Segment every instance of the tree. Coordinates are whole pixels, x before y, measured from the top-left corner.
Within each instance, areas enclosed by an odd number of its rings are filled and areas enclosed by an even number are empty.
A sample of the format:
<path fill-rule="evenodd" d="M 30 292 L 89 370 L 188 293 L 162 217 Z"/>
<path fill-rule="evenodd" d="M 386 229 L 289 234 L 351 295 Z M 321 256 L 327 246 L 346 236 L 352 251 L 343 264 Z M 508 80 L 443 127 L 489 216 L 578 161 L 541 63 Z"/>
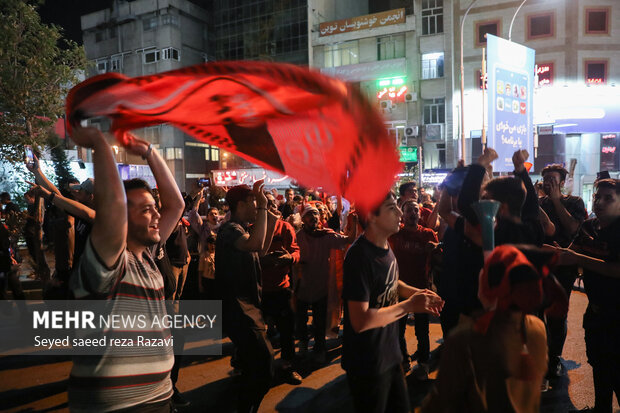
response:
<path fill-rule="evenodd" d="M 73 179 L 75 179 L 71 171 L 69 161 L 66 155 L 63 144 L 59 138 L 55 135 L 48 138 L 47 144 L 50 149 L 51 156 L 54 166 L 54 170 L 57 181 L 58 188 L 64 188 Z"/>
<path fill-rule="evenodd" d="M 77 83 L 77 77 L 81 70 L 85 70 L 87 62 L 83 48 L 72 41 L 63 39 L 60 27 L 42 23 L 35 6 L 26 1 L 18 0 L 0 0 L 0 80 L 0 161 L 19 162 L 23 161 L 24 145 L 31 145 L 40 150 L 46 143 L 52 133 L 52 125 L 63 113 L 65 97 L 69 87 Z"/>

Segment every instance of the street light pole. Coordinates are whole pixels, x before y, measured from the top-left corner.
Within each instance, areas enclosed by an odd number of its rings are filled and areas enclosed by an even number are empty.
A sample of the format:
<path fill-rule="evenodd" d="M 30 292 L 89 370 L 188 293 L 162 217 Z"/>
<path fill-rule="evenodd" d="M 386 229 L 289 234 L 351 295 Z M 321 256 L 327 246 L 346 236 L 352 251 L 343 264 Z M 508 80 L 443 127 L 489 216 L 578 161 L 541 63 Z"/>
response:
<path fill-rule="evenodd" d="M 509 29 L 508 40 L 511 41 L 511 37 L 513 25 L 515 20 L 516 16 L 520 10 L 527 0 L 523 0 L 519 7 L 517 9 L 513 16 Z"/>
<path fill-rule="evenodd" d="M 467 16 L 470 10 L 473 6 L 478 0 L 473 0 L 469 7 L 467 9 L 463 17 L 461 22 L 460 35 L 460 82 L 461 120 L 460 118 L 461 124 L 460 126 L 461 130 L 461 159 L 465 160 L 466 155 L 465 148 L 465 140 L 464 117 L 464 74 L 463 51 L 463 44 L 464 24 Z"/>

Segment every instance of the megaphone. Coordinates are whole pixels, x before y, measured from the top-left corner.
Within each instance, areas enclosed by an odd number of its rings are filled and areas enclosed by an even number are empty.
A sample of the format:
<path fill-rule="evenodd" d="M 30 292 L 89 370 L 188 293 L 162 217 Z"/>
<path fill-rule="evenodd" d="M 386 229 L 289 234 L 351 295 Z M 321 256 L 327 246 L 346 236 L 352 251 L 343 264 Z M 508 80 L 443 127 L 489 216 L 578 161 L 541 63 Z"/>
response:
<path fill-rule="evenodd" d="M 494 232 L 495 222 L 496 222 L 495 218 L 501 204 L 500 202 L 493 200 L 481 200 L 474 203 L 471 206 L 478 218 L 481 228 L 481 232 L 483 252 L 486 258 L 495 247 Z"/>

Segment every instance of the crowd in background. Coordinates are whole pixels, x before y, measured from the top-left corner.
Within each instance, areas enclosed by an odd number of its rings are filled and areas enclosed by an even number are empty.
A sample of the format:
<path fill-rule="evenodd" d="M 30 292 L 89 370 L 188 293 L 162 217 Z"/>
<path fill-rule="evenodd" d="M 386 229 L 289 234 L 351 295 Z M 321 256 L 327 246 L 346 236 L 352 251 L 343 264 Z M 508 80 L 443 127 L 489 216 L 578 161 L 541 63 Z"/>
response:
<path fill-rule="evenodd" d="M 108 166 L 94 178 L 57 187 L 41 173 L 37 159 L 27 166 L 37 182 L 23 195 L 28 209 L 23 214 L 7 193 L 1 194 L 3 223 L 0 227 L 2 296 L 9 287 L 18 303 L 24 296 L 17 276 L 20 263 L 26 258 L 17 241 L 23 236 L 35 277 L 43 281 L 45 299 L 65 299 L 97 293 L 84 280 L 113 273 L 125 279 L 146 253 L 161 275 L 164 299 L 223 299 L 224 330 L 236 346 L 231 363 L 240 376 L 239 411 L 256 411 L 275 374 L 273 344 L 276 340 L 282 351 L 277 373 L 294 385 L 303 382 L 298 370 L 300 356 L 320 366 L 330 360 L 328 338 L 337 338 L 344 317 L 343 365 L 358 411 L 409 411 L 409 402 L 400 380 L 411 370 L 417 380 L 426 380 L 431 370 L 429 327 L 431 317 L 439 315 L 445 343 L 439 354 L 439 378 L 422 406 L 423 411 L 450 412 L 454 411 L 535 412 L 540 407 L 540 393 L 565 373 L 560 357 L 566 337 L 568 300 L 577 277 L 582 277 L 589 302 L 584 321 L 587 355 L 594 374 L 596 412 L 611 412 L 612 396 L 620 397 L 620 311 L 620 181 L 603 176 L 598 180 L 590 217 L 581 198 L 562 192 L 568 173 L 560 164 L 544 167 L 540 184 L 533 184 L 524 165 L 529 155 L 523 150 L 513 154 L 514 174 L 495 178 L 491 166 L 498 154 L 488 147 L 474 164 L 458 166 L 438 188 L 418 188 L 415 182 L 405 182 L 374 211 L 361 215 L 347 200 L 311 189 L 264 190 L 263 183 L 229 188 L 223 201 L 210 196 L 209 188 L 199 186 L 181 195 L 148 143 L 139 141 L 132 150 L 147 159 L 158 181 L 159 192 L 140 182 L 125 182 L 125 188 L 100 185 L 104 180 L 119 180 L 107 157 L 95 161 Z M 155 399 L 127 399 L 124 405 L 100 399 L 98 407 L 122 407 L 162 403 L 171 398 L 176 407 L 188 404 L 176 389 L 180 358 L 159 361 L 171 371 L 171 387 L 162 384 Z M 500 202 L 494 229 L 496 250 L 484 252 L 480 218 L 473 205 L 483 198 Z M 99 223 L 114 213 L 115 203 L 126 203 L 128 218 L 123 235 L 110 248 Z M 72 410 L 88 409 L 88 392 L 74 389 Z M 418 349 L 409 355 L 405 335 L 408 324 L 414 326 Z M 86 147 L 100 145 L 99 138 L 90 130 L 81 138 Z M 44 243 L 54 252 L 54 269 L 47 264 Z M 147 210 L 131 212 L 139 201 L 148 204 Z M 128 196 L 130 192 L 147 198 L 141 201 Z M 71 373 L 77 378 L 88 369 Z M 127 264 L 115 268 L 119 259 Z"/>

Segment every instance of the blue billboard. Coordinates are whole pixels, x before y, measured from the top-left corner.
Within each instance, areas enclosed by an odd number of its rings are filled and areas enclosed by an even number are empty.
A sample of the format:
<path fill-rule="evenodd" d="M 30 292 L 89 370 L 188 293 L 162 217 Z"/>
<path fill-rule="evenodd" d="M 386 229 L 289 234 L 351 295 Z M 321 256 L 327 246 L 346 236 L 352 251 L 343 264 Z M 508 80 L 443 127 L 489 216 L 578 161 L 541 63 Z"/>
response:
<path fill-rule="evenodd" d="M 488 116 L 488 146 L 496 150 L 499 157 L 494 163 L 494 171 L 501 172 L 511 172 L 514 168 L 512 161 L 512 155 L 516 150 L 525 149 L 530 153 L 529 161 L 533 163 L 533 96 L 535 69 L 535 51 L 519 44 L 488 34 L 487 39 Z"/>

